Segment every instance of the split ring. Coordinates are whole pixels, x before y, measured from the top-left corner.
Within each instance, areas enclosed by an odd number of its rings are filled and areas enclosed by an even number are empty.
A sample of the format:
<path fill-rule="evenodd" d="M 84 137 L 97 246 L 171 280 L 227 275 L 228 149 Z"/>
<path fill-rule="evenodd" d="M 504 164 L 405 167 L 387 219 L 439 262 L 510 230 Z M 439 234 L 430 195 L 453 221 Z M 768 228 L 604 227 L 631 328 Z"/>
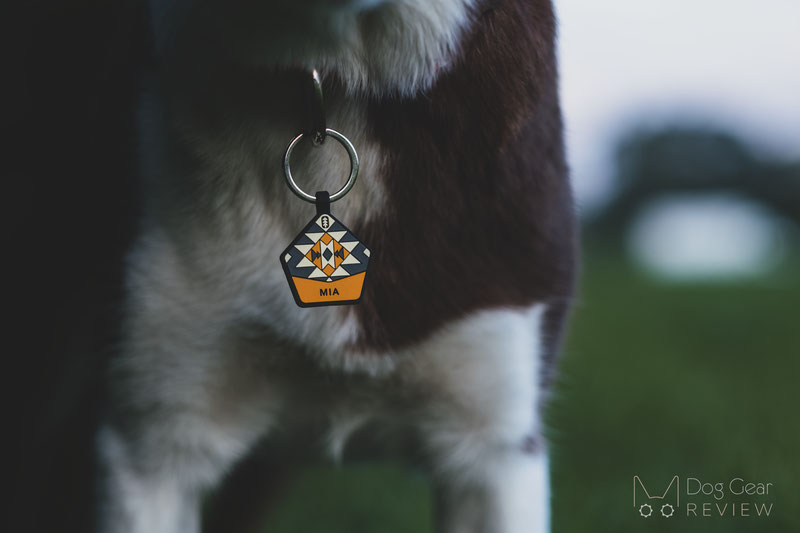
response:
<path fill-rule="evenodd" d="M 336 192 L 330 195 L 330 201 L 333 202 L 340 199 L 348 193 L 355 183 L 358 174 L 359 166 L 359 160 L 355 149 L 353 145 L 345 136 L 338 132 L 327 127 L 325 131 L 327 135 L 337 140 L 347 151 L 350 158 L 350 174 L 346 183 Z M 301 189 L 295 181 L 292 175 L 290 167 L 290 158 L 293 150 L 299 141 L 304 137 L 304 133 L 300 133 L 291 141 L 286 150 L 283 161 L 285 178 L 290 189 L 293 193 L 302 199 L 312 203 L 316 203 L 316 196 L 309 194 Z"/>

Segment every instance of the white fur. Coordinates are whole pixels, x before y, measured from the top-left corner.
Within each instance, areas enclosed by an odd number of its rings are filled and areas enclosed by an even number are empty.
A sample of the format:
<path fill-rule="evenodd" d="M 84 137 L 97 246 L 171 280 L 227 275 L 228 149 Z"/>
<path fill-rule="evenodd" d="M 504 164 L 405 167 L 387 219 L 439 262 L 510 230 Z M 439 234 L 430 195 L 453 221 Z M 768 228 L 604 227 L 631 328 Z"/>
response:
<path fill-rule="evenodd" d="M 446 326 L 430 338 L 403 351 L 385 356 L 396 361 L 392 372 L 356 385 L 347 380 L 330 382 L 320 374 L 300 376 L 259 364 L 258 358 L 300 357 L 257 338 L 236 340 L 220 335 L 212 346 L 198 333 L 206 329 L 201 321 L 194 324 L 198 337 L 168 334 L 183 328 L 159 329 L 159 320 L 147 321 L 152 335 L 141 334 L 147 343 L 117 364 L 133 366 L 137 387 L 128 393 L 128 401 L 148 407 L 155 400 L 161 410 L 146 415 L 131 438 L 111 428 L 101 433 L 101 450 L 108 466 L 103 533 L 192 533 L 196 528 L 198 494 L 217 482 L 222 473 L 282 416 L 296 417 L 306 412 L 329 415 L 331 452 L 340 456 L 348 435 L 369 418 L 420 432 L 434 467 L 438 486 L 443 495 L 442 532 L 545 532 L 548 516 L 546 454 L 542 448 L 534 453 L 524 449 L 526 438 L 540 436 L 537 389 L 543 304 L 528 309 L 485 311 Z M 195 312 L 187 321 L 204 318 Z"/>
<path fill-rule="evenodd" d="M 542 304 L 523 311 L 488 311 L 450 325 L 415 350 L 409 361 L 416 376 L 437 392 L 421 414 L 418 423 L 435 460 L 446 510 L 443 527 L 447 533 L 487 532 L 506 533 L 547 531 L 549 519 L 548 483 L 546 452 L 542 449 L 532 452 L 523 450 L 526 437 L 541 440 L 538 386 L 541 345 L 541 321 L 545 308 Z"/>
<path fill-rule="evenodd" d="M 369 412 L 349 411 L 345 410 L 334 414 L 330 417 L 330 428 L 328 432 L 328 452 L 331 458 L 338 462 L 341 461 L 347 441 L 353 433 L 366 423 L 371 417 Z"/>
<path fill-rule="evenodd" d="M 526 435 L 538 433 L 537 388 L 538 364 L 541 348 L 540 323 L 544 305 L 537 305 L 523 312 L 508 310 L 487 311 L 448 326 L 417 348 L 407 357 L 417 378 L 437 389 L 437 401 L 425 415 L 424 426 L 428 444 L 440 457 L 438 466 L 451 475 L 468 482 L 472 479 L 486 479 L 490 474 L 474 469 L 492 466 L 485 458 L 506 447 L 521 446 Z"/>
<path fill-rule="evenodd" d="M 98 436 L 98 444 L 102 460 L 109 466 L 103 497 L 107 503 L 102 509 L 99 518 L 101 531 L 162 532 L 199 531 L 198 494 L 196 490 L 181 485 L 175 470 L 170 470 L 143 475 L 132 465 L 126 443 L 110 429 L 104 428 Z M 192 473 L 198 469 L 192 464 Z"/>
<path fill-rule="evenodd" d="M 442 504 L 441 517 L 437 531 L 441 533 L 546 533 L 550 531 L 549 490 L 549 476 L 547 455 L 541 453 L 536 455 L 506 455 L 503 461 L 495 462 L 491 476 L 483 484 L 459 485 L 444 483 L 440 490 L 440 500 Z"/>
<path fill-rule="evenodd" d="M 549 461 L 545 452 L 536 454 L 517 456 L 509 459 L 493 471 L 490 482 L 493 486 L 498 519 L 496 531 L 513 532 L 542 533 L 550 531 Z"/>
<path fill-rule="evenodd" d="M 225 134 L 195 126 L 191 128 L 193 158 L 178 157 L 173 138 L 162 138 L 171 126 L 163 122 L 160 97 L 152 94 L 145 104 L 142 134 L 146 157 L 142 167 L 150 182 L 148 198 L 161 198 L 179 175 L 198 189 L 207 190 L 206 219 L 182 221 L 190 228 L 163 228 L 165 223 L 148 219 L 174 219 L 177 207 L 156 205 L 148 209 L 144 231 L 130 257 L 129 290 L 135 300 L 162 301 L 170 309 L 164 309 L 161 320 L 170 327 L 181 323 L 181 317 L 201 313 L 209 315 L 202 330 L 185 332 L 196 340 L 212 339 L 231 324 L 241 322 L 267 324 L 288 341 L 306 345 L 325 362 L 374 373 L 386 372 L 393 363 L 384 357 L 358 357 L 343 351 L 342 347 L 354 341 L 358 332 L 350 307 L 302 309 L 295 304 L 279 261 L 281 253 L 315 214 L 313 205 L 296 199 L 285 184 L 280 163 L 287 143 L 298 133 L 281 124 L 243 123 Z M 347 103 L 328 110 L 328 124 L 346 133 L 357 148 L 360 160 L 359 180 L 347 196 L 332 205 L 333 212 L 348 228 L 379 214 L 387 207 L 380 177 L 383 156 L 374 142 L 365 135 L 362 109 Z M 331 138 L 322 146 L 292 160 L 293 173 L 306 191 L 337 190 L 348 176 L 351 165 L 344 149 Z"/>
<path fill-rule="evenodd" d="M 169 54 L 173 47 L 185 46 L 202 52 L 206 39 L 223 44 L 239 62 L 256 66 L 299 66 L 318 69 L 323 74 L 336 71 L 349 91 L 381 95 L 394 93 L 409 94 L 429 88 L 439 71 L 446 68 L 458 46 L 461 35 L 471 19 L 474 0 L 378 0 L 343 4 L 336 10 L 321 3 L 288 1 L 282 4 L 270 1 L 247 3 L 247 10 L 237 10 L 220 1 L 206 3 L 205 9 L 198 9 L 193 0 L 151 0 L 157 47 L 162 54 Z"/>

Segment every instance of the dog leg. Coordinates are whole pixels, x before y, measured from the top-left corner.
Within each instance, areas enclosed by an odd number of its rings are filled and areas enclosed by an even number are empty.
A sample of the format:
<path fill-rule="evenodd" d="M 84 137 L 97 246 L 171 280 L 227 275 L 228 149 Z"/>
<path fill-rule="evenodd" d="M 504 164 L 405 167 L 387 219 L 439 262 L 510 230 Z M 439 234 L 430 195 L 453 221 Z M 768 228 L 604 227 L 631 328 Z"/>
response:
<path fill-rule="evenodd" d="M 200 507 L 203 491 L 215 485 L 234 461 L 243 456 L 264 433 L 274 416 L 280 396 L 261 363 L 270 354 L 249 352 L 240 336 L 229 331 L 223 303 L 196 289 L 190 290 L 162 256 L 151 254 L 141 264 L 157 266 L 140 275 L 132 275 L 130 282 L 133 287 L 121 350 L 112 365 L 109 390 L 111 399 L 107 422 L 98 435 L 98 450 L 102 471 L 98 532 L 104 533 L 199 533 Z"/>
<path fill-rule="evenodd" d="M 549 480 L 546 454 L 542 452 L 529 456 L 500 452 L 491 465 L 492 473 L 482 480 L 465 483 L 446 479 L 439 482 L 436 495 L 437 531 L 444 533 L 544 533 L 549 531 Z"/>
<path fill-rule="evenodd" d="M 432 457 L 437 487 L 437 528 L 443 533 L 543 533 L 549 530 L 548 462 L 542 438 L 538 413 L 541 340 L 540 330 L 544 305 L 537 305 L 525 311 L 488 311 L 449 326 L 420 347 L 420 353 L 413 356 L 416 378 L 425 384 L 420 430 Z"/>
<path fill-rule="evenodd" d="M 270 418 L 269 409 L 260 402 L 245 406 L 222 422 L 212 413 L 190 407 L 178 406 L 152 405 L 153 412 L 139 412 L 134 423 L 114 420 L 100 431 L 98 442 L 104 476 L 102 488 L 99 532 L 105 533 L 199 533 L 199 506 L 203 491 L 214 486 L 229 467 L 246 452 L 263 433 Z"/>

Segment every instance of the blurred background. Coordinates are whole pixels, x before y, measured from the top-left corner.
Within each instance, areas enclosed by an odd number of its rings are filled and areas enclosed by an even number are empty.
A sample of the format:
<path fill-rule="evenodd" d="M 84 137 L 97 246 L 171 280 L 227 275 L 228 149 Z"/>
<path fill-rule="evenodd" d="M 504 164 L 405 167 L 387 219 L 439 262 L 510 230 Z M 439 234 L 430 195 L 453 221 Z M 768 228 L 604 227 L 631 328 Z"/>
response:
<path fill-rule="evenodd" d="M 553 453 L 554 532 L 611 531 L 800 532 L 797 494 L 800 475 L 800 399 L 794 386 L 800 376 L 800 332 L 797 327 L 800 278 L 798 247 L 800 208 L 800 3 L 784 0 L 755 2 L 711 0 L 667 1 L 606 0 L 602 2 L 558 1 L 563 100 L 573 177 L 584 228 L 584 262 L 582 284 L 561 369 L 561 382 L 549 413 Z M 731 504 L 722 518 L 712 504 L 710 517 L 687 518 L 686 503 L 718 502 L 710 496 L 687 497 L 686 477 L 724 485 L 736 478 L 775 484 L 769 496 L 726 495 L 719 505 Z M 652 492 L 663 492 L 673 475 L 681 476 L 682 506 L 673 518 L 641 518 L 631 502 L 632 476 L 639 475 Z M 733 503 L 773 503 L 770 517 L 731 516 Z"/>
<path fill-rule="evenodd" d="M 799 532 L 800 424 L 797 384 L 800 377 L 800 240 L 800 3 L 793 0 L 731 1 L 558 0 L 563 105 L 569 154 L 584 237 L 582 276 L 555 393 L 547 413 L 552 456 L 553 532 L 615 531 Z M 135 67 L 148 53 L 139 40 L 144 22 L 139 0 L 122 0 L 114 5 L 94 0 L 44 1 L 2 6 L 1 35 L 6 50 L 3 113 L 7 136 L 3 203 L 5 301 L 17 318 L 3 335 L 6 421 L 19 429 L 7 438 L 13 449 L 7 473 L 15 489 L 0 517 L 15 523 L 3 531 L 52 531 L 34 524 L 84 523 L 91 512 L 81 503 L 92 490 L 91 443 L 106 339 L 92 338 L 99 325 L 113 325 L 121 273 L 118 268 L 135 210 L 135 138 L 132 112 L 139 86 Z M 422 475 L 385 463 L 310 467 L 291 483 L 271 515 L 269 532 L 431 532 L 431 493 Z M 684 506 L 673 518 L 641 518 L 632 504 L 632 478 L 638 474 L 648 487 L 663 490 L 674 475 L 715 483 L 736 479 L 773 484 L 769 496 L 728 496 L 725 503 L 772 503 L 770 517 L 717 516 L 687 519 Z M 43 486 L 38 481 L 55 470 L 68 473 Z M 83 413 L 81 421 L 68 418 L 71 411 Z"/>

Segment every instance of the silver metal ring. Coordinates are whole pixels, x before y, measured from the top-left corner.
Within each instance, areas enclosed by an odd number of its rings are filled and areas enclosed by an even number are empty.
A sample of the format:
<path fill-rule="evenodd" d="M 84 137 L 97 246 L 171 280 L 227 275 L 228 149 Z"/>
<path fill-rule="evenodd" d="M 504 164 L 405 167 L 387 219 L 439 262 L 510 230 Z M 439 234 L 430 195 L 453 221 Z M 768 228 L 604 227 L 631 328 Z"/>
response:
<path fill-rule="evenodd" d="M 346 149 L 350 158 L 351 167 L 350 174 L 347 181 L 341 189 L 330 195 L 330 202 L 337 201 L 347 194 L 353 186 L 357 178 L 359 167 L 359 160 L 355 149 L 353 145 L 345 136 L 338 132 L 326 127 L 326 134 L 335 139 Z M 284 158 L 284 172 L 287 183 L 291 191 L 296 195 L 302 199 L 312 203 L 316 203 L 316 197 L 303 191 L 294 180 L 290 168 L 290 158 L 293 150 L 297 143 L 305 136 L 302 132 L 291 141 L 286 150 Z"/>

